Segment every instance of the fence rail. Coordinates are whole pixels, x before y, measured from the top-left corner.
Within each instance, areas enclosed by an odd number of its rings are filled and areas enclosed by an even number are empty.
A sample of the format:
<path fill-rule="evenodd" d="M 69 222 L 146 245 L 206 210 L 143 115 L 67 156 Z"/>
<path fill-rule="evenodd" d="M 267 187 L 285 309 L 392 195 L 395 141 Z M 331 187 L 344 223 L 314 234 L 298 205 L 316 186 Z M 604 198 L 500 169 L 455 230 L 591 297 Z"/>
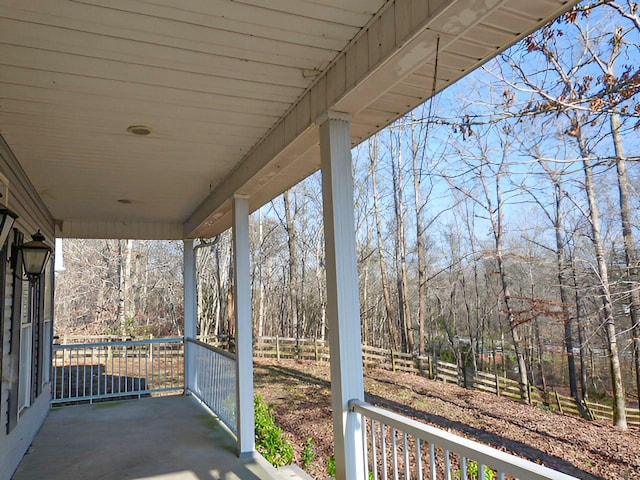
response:
<path fill-rule="evenodd" d="M 53 389 L 51 403 L 56 404 L 63 403 L 92 402 L 102 399 L 142 397 L 155 393 L 184 390 L 183 361 L 183 338 L 164 338 L 149 340 L 85 343 L 61 345 L 53 345 L 52 371 Z"/>
<path fill-rule="evenodd" d="M 194 370 L 189 372 L 190 379 L 189 384 L 190 391 L 196 396 L 221 419 L 230 430 L 237 434 L 236 417 L 237 413 L 235 356 L 229 352 L 195 339 L 187 338 L 186 351 L 190 364 Z"/>
<path fill-rule="evenodd" d="M 363 345 L 363 365 L 426 375 L 430 378 L 518 400 L 522 398 L 519 383 L 493 372 L 476 371 L 428 357 L 419 357 L 386 349 Z M 320 339 L 273 337 L 264 336 L 254 338 L 254 356 L 258 358 L 291 359 L 302 359 L 320 361 L 328 361 L 330 357 L 328 342 Z M 579 410 L 574 398 L 552 391 L 543 391 L 532 385 L 527 385 L 532 405 L 539 405 L 554 411 L 567 414 L 580 415 Z M 613 422 L 613 411 L 612 406 L 585 401 L 585 407 L 593 419 Z M 227 336 L 219 337 L 198 337 L 202 345 L 233 349 L 233 339 Z M 628 425 L 640 427 L 640 410 L 635 408 L 627 408 Z M 105 336 L 96 336 L 86 337 L 68 335 L 67 339 L 75 341 L 100 339 Z M 73 348 L 102 345 L 115 345 L 122 342 L 110 342 L 106 343 L 73 344 Z M 141 341 L 128 341 L 124 344 L 131 345 Z M 225 350 L 217 349 L 218 352 L 229 353 Z M 102 396 L 111 395 L 103 391 Z M 59 399 L 54 402 L 65 401 Z"/>
<path fill-rule="evenodd" d="M 516 478 L 520 480 L 577 480 L 573 477 L 462 437 L 418 422 L 360 401 L 352 400 L 349 404 L 351 414 L 361 415 L 363 426 L 364 453 L 366 468 L 366 477 L 376 480 L 422 478 L 437 479 L 448 479 L 479 480 Z"/>

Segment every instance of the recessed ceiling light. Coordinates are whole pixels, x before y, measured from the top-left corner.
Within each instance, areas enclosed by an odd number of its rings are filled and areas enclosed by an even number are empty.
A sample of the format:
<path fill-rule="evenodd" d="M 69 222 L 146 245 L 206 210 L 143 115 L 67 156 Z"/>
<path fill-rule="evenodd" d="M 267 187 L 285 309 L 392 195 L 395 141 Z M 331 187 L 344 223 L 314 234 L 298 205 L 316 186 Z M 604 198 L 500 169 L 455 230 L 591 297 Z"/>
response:
<path fill-rule="evenodd" d="M 152 130 L 148 127 L 143 125 L 132 125 L 127 128 L 127 131 L 135 135 L 145 136 L 150 134 Z"/>
<path fill-rule="evenodd" d="M 129 204 L 133 203 L 133 201 L 129 199 L 118 199 L 117 202 L 123 204 Z"/>

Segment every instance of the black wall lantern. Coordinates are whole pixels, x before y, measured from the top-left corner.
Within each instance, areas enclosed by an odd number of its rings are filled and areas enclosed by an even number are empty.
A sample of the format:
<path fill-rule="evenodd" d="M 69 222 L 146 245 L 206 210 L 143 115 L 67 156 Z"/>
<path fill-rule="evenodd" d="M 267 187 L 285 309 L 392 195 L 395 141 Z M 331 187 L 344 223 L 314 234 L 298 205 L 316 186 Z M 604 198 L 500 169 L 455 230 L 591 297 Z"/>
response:
<path fill-rule="evenodd" d="M 6 207 L 0 204 L 0 250 L 4 247 L 15 221 L 19 216 Z"/>
<path fill-rule="evenodd" d="M 52 252 L 52 248 L 44 243 L 45 238 L 41 233 L 39 229 L 35 234 L 32 235 L 32 241 L 25 243 L 20 247 L 21 249 L 24 272 L 26 274 L 30 281 L 37 279 L 42 273 L 47 262 Z"/>

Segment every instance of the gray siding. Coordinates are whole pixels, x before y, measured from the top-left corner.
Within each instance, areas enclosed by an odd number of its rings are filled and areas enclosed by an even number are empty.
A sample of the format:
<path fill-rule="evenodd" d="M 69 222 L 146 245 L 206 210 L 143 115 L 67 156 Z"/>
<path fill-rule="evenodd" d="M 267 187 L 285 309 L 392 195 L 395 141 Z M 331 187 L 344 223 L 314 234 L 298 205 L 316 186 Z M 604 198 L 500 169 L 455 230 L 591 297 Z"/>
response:
<path fill-rule="evenodd" d="M 4 304 L 2 322 L 2 388 L 0 394 L 0 480 L 8 480 L 17 467 L 22 457 L 40 428 L 49 410 L 50 385 L 45 385 L 37 398 L 33 399 L 31 406 L 23 411 L 14 427 L 7 434 L 9 392 L 13 376 L 18 375 L 15 363 L 15 355 L 9 355 L 11 333 L 11 320 L 13 303 L 12 292 L 13 272 L 7 263 L 3 300 Z M 39 229 L 53 246 L 54 228 L 53 218 L 2 137 L 0 135 L 0 172 L 8 181 L 8 196 L 0 201 L 20 216 L 14 225 L 25 235 L 25 241 L 29 241 L 31 234 Z M 13 333 L 14 351 L 19 350 L 19 334 Z M 14 235 L 10 235 L 8 243 L 12 241 Z M 12 254 L 9 249 L 8 258 Z"/>

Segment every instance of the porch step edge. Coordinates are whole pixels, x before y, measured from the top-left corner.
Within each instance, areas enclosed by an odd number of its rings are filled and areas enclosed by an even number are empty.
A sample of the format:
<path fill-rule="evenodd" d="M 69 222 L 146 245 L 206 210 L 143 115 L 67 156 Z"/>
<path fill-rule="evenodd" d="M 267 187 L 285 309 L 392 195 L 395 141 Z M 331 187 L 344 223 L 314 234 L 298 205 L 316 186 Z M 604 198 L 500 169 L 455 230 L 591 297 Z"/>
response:
<path fill-rule="evenodd" d="M 283 467 L 278 468 L 277 471 L 281 477 L 285 480 L 312 480 L 314 479 L 297 465 L 288 465 Z"/>

